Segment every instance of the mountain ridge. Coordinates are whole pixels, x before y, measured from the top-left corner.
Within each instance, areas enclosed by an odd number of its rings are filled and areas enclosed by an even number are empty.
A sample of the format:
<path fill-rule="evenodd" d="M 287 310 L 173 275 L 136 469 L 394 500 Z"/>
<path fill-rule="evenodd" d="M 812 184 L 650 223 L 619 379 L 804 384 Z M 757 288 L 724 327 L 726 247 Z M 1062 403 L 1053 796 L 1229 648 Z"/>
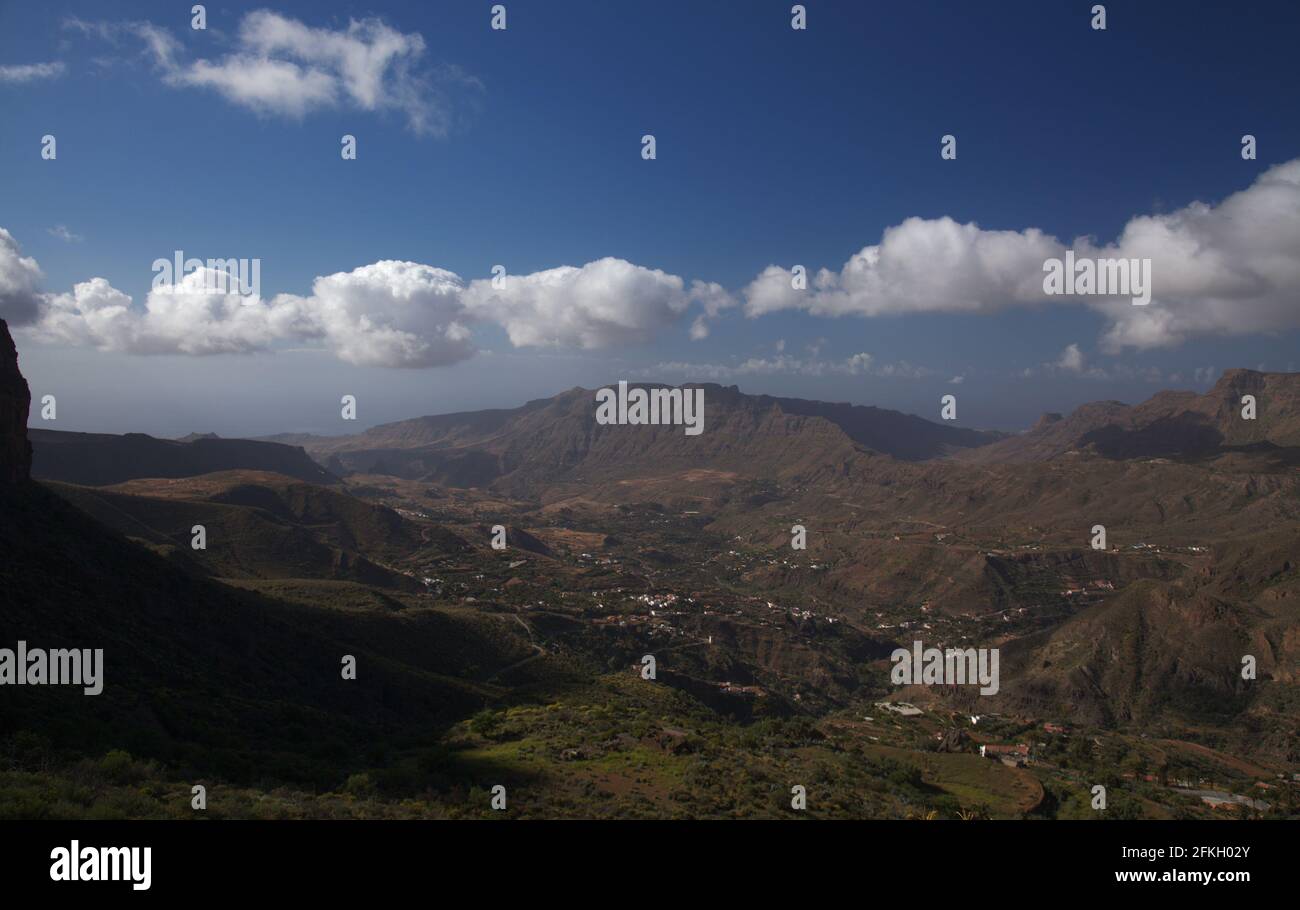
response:
<path fill-rule="evenodd" d="M 302 448 L 258 440 L 224 439 L 207 436 L 186 440 L 163 439 L 141 433 L 103 434 L 27 428 L 26 432 L 33 451 L 31 474 L 36 478 L 92 486 L 108 485 L 144 477 L 174 478 L 238 469 L 267 471 L 318 484 L 336 483 L 338 479 L 314 462 Z"/>
<path fill-rule="evenodd" d="M 951 456 L 954 460 L 980 464 L 1000 462 L 1019 463 L 1050 460 L 1075 451 L 1088 450 L 1109 458 L 1162 457 L 1204 457 L 1252 446 L 1268 445 L 1281 449 L 1300 448 L 1300 373 L 1269 373 L 1237 368 L 1226 370 L 1210 391 L 1204 394 L 1183 390 L 1162 390 L 1134 406 L 1115 401 L 1099 401 L 1082 404 L 1067 416 L 1047 412 L 1027 431 L 978 449 L 963 450 Z M 1242 418 L 1242 396 L 1251 395 L 1256 398 L 1256 417 L 1252 420 Z"/>

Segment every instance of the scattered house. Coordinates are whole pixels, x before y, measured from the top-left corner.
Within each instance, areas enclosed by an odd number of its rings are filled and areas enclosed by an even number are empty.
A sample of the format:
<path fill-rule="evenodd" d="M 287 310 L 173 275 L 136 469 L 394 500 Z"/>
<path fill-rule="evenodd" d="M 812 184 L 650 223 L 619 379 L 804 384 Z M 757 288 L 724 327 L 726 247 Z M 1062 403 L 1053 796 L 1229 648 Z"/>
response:
<path fill-rule="evenodd" d="M 1271 807 L 1268 802 L 1222 791 L 1193 790 L 1187 791 L 1187 795 L 1196 796 L 1213 809 L 1219 810 L 1223 809 L 1232 810 L 1239 805 L 1244 805 L 1260 811 L 1264 811 Z"/>
<path fill-rule="evenodd" d="M 1012 745 L 980 745 L 980 757 L 998 760 L 1010 758 L 1021 764 L 1028 762 L 1029 754 L 1029 745 L 1023 743 Z"/>
<path fill-rule="evenodd" d="M 876 707 L 905 717 L 921 715 L 924 711 L 907 702 L 901 702 L 893 703 L 884 701 L 874 703 Z"/>
<path fill-rule="evenodd" d="M 740 684 L 728 681 L 715 683 L 721 691 L 727 694 L 740 695 L 752 695 L 761 697 L 766 695 L 766 691 L 761 686 Z"/>
<path fill-rule="evenodd" d="M 1050 734 L 1061 735 L 1068 733 L 1068 729 L 1066 726 L 1048 722 L 1043 724 L 1044 731 Z"/>

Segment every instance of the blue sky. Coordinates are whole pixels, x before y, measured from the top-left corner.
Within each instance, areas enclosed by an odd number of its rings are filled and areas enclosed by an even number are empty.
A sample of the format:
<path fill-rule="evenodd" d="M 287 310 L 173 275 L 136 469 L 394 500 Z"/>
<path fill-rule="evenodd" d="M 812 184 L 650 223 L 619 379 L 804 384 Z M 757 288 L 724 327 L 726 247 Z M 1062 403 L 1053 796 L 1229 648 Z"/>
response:
<path fill-rule="evenodd" d="M 1090 28 L 1090 3 L 808 3 L 808 30 L 790 29 L 790 2 L 513 2 L 504 32 L 489 29 L 490 3 L 207 5 L 207 30 L 192 31 L 188 3 L 0 4 L 0 225 L 41 271 L 25 288 L 41 302 L 96 277 L 144 311 L 157 257 L 259 257 L 262 298 L 295 294 L 300 310 L 335 305 L 340 322 L 305 333 L 223 339 L 242 353 L 183 353 L 188 342 L 17 324 L 20 355 L 35 394 L 58 393 L 60 429 L 247 434 L 306 429 L 339 433 L 338 396 L 357 394 L 362 425 L 450 410 L 503 405 L 623 378 L 712 379 L 755 391 L 877 404 L 937 417 L 939 395 L 958 394 L 960 424 L 1014 428 L 1095 398 L 1139 400 L 1164 387 L 1205 388 L 1227 366 L 1295 370 L 1299 320 L 1278 309 L 1292 270 L 1246 264 L 1251 292 L 1184 283 L 1162 298 L 1160 275 L 1190 272 L 1176 259 L 1154 259 L 1156 306 L 1172 315 L 1158 338 L 1097 306 L 996 302 L 996 286 L 966 309 L 908 308 L 909 287 L 884 302 L 861 290 L 840 316 L 795 303 L 755 314 L 745 290 L 768 265 L 835 271 L 909 217 L 1003 231 L 1114 244 L 1134 216 L 1174 216 L 1196 200 L 1214 206 L 1300 156 L 1295 4 L 1107 3 L 1107 30 Z M 384 273 L 313 293 L 313 279 L 396 259 L 453 271 L 464 284 L 490 278 L 494 263 L 522 276 L 610 257 L 628 269 L 595 282 L 618 300 L 590 299 L 591 311 L 638 306 L 619 330 L 576 323 L 564 339 L 541 337 L 556 300 L 492 300 L 487 289 L 436 324 L 436 350 L 414 367 L 386 366 L 386 354 L 339 337 L 363 311 Z M 323 56 L 354 19 L 374 27 L 351 36 L 362 45 L 382 33 L 424 44 L 380 70 L 368 101 Z M 299 112 L 275 85 L 249 87 L 243 65 L 269 59 L 336 82 Z M 256 23 L 308 28 L 312 50 L 296 54 L 260 41 L 245 16 L 263 8 L 275 15 Z M 693 281 L 716 283 L 731 303 L 703 321 L 708 337 L 691 338 L 704 300 L 689 293 Z M 622 287 L 649 269 L 680 278 L 683 290 Z M 1260 192 L 1242 210 L 1267 213 L 1290 198 Z M 1249 238 L 1225 240 L 1224 261 L 1238 262 Z M 358 160 L 340 159 L 341 135 L 357 136 Z M 939 157 L 942 135 L 957 137 L 957 160 Z M 171 57 L 162 60 L 145 39 L 166 34 Z M 1258 159 L 1242 160 L 1240 138 L 1257 136 Z M 44 134 L 57 137 L 57 160 L 40 158 Z M 657 159 L 642 160 L 641 136 L 656 136 Z M 462 324 L 471 337 L 448 342 L 447 319 Z M 1226 216 L 1197 236 L 1217 237 L 1234 219 Z M 432 326 L 403 315 L 416 337 Z"/>

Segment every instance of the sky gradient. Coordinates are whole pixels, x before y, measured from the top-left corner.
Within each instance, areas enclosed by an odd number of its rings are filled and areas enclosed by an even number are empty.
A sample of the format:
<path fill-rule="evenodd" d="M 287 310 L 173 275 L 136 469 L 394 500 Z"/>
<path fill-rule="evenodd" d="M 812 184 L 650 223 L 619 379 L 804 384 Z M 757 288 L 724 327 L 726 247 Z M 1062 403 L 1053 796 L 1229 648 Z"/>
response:
<path fill-rule="evenodd" d="M 284 431 L 341 432 L 339 396 L 357 395 L 360 426 L 431 413 L 499 406 L 620 379 L 712 380 L 754 391 L 894 407 L 937 420 L 940 395 L 957 393 L 959 425 L 1014 429 L 1092 399 L 1141 400 L 1163 387 L 1204 389 L 1227 367 L 1296 370 L 1300 320 L 1300 211 L 1294 204 L 1300 152 L 1295 4 L 1108 3 L 1105 31 L 1090 27 L 1090 3 L 808 3 L 808 29 L 790 29 L 790 3 L 507 2 L 508 28 L 490 29 L 490 3 L 207 5 L 207 30 L 190 29 L 189 3 L 0 5 L 0 229 L 0 313 L 11 321 L 34 397 L 58 395 L 57 429 L 258 435 Z M 1092 301 L 1037 301 L 1021 292 L 1051 241 L 1153 252 L 1155 302 L 1141 315 Z M 188 256 L 260 258 L 261 302 L 239 316 L 149 304 L 154 259 Z M 819 295 L 776 299 L 755 287 L 767 268 L 829 270 Z M 879 275 L 844 266 L 878 244 Z M 357 137 L 357 160 L 340 159 L 342 135 Z M 957 137 L 957 160 L 940 158 L 943 135 Z M 1242 135 L 1257 137 L 1257 159 L 1242 160 Z M 513 278 L 503 290 L 489 283 L 497 263 Z M 656 136 L 656 160 L 642 159 L 642 135 Z M 40 157 L 45 134 L 57 137 L 57 159 Z M 127 309 L 108 326 L 104 306 Z"/>

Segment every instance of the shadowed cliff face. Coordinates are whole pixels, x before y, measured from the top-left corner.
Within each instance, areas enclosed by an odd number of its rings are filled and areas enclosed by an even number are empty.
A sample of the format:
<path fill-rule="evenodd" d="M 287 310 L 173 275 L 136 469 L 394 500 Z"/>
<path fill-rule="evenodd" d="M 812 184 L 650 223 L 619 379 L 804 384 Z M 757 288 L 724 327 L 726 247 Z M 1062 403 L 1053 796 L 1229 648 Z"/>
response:
<path fill-rule="evenodd" d="M 24 482 L 30 478 L 31 446 L 28 440 L 26 427 L 30 404 L 30 390 L 18 367 L 16 348 L 5 321 L 0 319 L 0 482 L 10 484 Z"/>

